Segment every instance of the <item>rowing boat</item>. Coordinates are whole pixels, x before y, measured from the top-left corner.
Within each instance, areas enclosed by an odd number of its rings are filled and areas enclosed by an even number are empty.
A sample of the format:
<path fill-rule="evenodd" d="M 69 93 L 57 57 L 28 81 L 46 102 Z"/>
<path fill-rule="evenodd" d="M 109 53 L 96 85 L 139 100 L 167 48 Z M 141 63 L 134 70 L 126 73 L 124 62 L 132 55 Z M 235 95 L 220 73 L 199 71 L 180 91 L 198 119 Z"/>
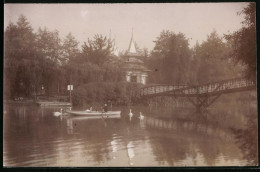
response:
<path fill-rule="evenodd" d="M 69 110 L 65 112 L 75 115 L 91 116 L 109 116 L 120 115 L 121 113 L 121 111 L 109 111 L 105 112 L 99 111 L 81 111 Z"/>
<path fill-rule="evenodd" d="M 121 117 L 120 113 L 119 115 L 113 115 L 105 116 L 107 115 L 101 116 L 89 116 L 77 115 L 73 115 L 67 118 L 68 119 L 74 121 L 81 121 L 86 120 L 101 119 L 120 119 Z"/>

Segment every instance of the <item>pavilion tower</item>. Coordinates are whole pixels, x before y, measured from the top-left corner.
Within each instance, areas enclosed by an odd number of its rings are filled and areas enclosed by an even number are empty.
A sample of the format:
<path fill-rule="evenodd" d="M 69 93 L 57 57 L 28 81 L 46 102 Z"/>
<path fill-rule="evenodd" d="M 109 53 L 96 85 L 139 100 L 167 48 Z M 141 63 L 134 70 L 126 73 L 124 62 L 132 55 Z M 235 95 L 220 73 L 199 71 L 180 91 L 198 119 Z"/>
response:
<path fill-rule="evenodd" d="M 125 56 L 125 60 L 123 66 L 123 67 L 125 71 L 126 81 L 128 82 L 132 82 L 141 83 L 145 85 L 147 82 L 147 78 L 149 70 L 144 66 L 144 62 L 141 59 L 141 54 L 137 52 L 136 45 L 133 36 L 133 31 L 132 34 L 129 46 Z"/>

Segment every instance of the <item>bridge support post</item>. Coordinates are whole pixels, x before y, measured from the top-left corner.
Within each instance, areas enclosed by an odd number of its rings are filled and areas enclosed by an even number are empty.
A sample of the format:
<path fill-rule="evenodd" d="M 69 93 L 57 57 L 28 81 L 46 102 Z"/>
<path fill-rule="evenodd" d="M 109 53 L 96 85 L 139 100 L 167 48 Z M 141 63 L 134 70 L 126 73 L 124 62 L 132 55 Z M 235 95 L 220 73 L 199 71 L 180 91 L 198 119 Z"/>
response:
<path fill-rule="evenodd" d="M 191 99 L 193 98 L 189 97 L 188 96 L 188 100 L 196 107 L 196 112 L 198 113 L 202 111 L 203 109 L 207 108 L 215 102 L 221 95 L 221 94 L 218 95 L 209 97 L 211 96 L 207 95 L 206 95 L 202 97 L 203 96 L 198 96 L 194 98 L 196 98 L 195 101 Z"/>

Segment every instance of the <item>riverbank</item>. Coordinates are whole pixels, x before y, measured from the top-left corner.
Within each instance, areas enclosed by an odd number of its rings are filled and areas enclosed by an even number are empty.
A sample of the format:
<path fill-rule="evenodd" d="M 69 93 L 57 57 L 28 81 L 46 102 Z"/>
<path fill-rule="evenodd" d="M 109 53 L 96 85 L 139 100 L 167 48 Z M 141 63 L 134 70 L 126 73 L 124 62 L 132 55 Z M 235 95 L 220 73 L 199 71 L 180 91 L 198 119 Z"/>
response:
<path fill-rule="evenodd" d="M 22 100 L 4 100 L 4 104 L 26 104 L 31 105 L 32 104 L 36 104 L 35 100 L 33 99 L 24 99 Z"/>
<path fill-rule="evenodd" d="M 72 106 L 72 103 L 68 102 L 64 102 L 50 101 L 37 101 L 36 104 L 40 106 Z"/>
<path fill-rule="evenodd" d="M 47 106 L 71 106 L 73 105 L 69 102 L 54 101 L 52 100 L 43 100 L 27 99 L 23 99 L 21 100 L 4 100 L 4 104 L 21 105 L 30 105 Z"/>

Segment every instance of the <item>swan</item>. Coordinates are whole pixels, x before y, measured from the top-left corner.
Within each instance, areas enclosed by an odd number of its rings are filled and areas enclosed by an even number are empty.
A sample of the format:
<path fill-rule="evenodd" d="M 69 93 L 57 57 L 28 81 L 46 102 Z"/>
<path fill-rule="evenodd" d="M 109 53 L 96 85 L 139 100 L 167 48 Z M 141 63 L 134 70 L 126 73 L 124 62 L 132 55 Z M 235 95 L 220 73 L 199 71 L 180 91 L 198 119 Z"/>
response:
<path fill-rule="evenodd" d="M 129 112 L 130 121 L 133 116 L 133 113 L 131 112 L 131 108 L 130 110 L 130 114 Z"/>
<path fill-rule="evenodd" d="M 91 112 L 92 111 L 92 107 L 89 108 L 91 109 L 86 109 L 87 112 Z"/>
<path fill-rule="evenodd" d="M 62 109 L 61 107 L 60 112 L 54 112 L 54 116 L 58 116 L 62 115 Z"/>
<path fill-rule="evenodd" d="M 144 120 L 144 117 L 140 111 L 140 115 L 139 118 L 140 120 Z"/>

